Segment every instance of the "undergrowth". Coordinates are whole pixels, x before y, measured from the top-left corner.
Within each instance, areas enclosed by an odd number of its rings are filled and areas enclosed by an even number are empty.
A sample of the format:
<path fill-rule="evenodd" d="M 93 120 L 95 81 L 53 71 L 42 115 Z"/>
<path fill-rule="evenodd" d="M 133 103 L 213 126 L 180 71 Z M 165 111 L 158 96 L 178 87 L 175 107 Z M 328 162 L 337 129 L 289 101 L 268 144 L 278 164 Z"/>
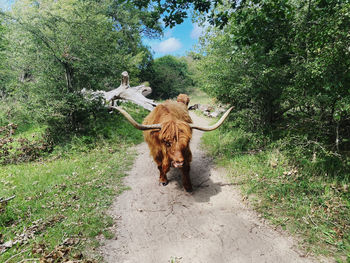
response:
<path fill-rule="evenodd" d="M 231 180 L 242 185 L 243 193 L 260 213 L 274 224 L 302 237 L 302 248 L 317 255 L 322 254 L 333 258 L 338 262 L 350 262 L 350 211 L 349 174 L 344 170 L 334 170 L 336 166 L 332 167 L 328 166 L 328 170 L 320 166 L 326 159 L 313 155 L 309 157 L 303 153 L 304 147 L 292 145 L 286 146 L 286 139 L 275 143 L 267 142 L 253 134 L 247 133 L 232 127 L 229 122 L 223 128 L 210 133 L 206 133 L 203 137 L 203 143 L 210 153 L 220 165 L 227 167 Z M 333 168 L 334 174 L 328 173 Z M 264 149 L 260 145 L 265 145 Z"/>
<path fill-rule="evenodd" d="M 6 203 L 1 204 L 0 211 L 0 262 L 21 262 L 21 260 L 36 260 L 42 262 L 61 262 L 71 260 L 75 262 L 101 262 L 96 253 L 86 253 L 97 248 L 98 243 L 95 237 L 101 234 L 110 239 L 111 234 L 105 229 L 114 222 L 106 213 L 115 195 L 120 193 L 125 189 L 121 180 L 132 161 L 134 154 L 129 147 L 142 141 L 142 133 L 133 128 L 119 113 L 106 114 L 93 125 L 93 132 L 84 134 L 71 136 L 54 147 L 51 153 L 34 161 L 16 164 L 1 165 L 0 174 L 0 198 L 15 197 Z M 147 113 L 141 110 L 134 106 L 128 105 L 128 110 L 136 120 L 141 121 Z M 26 136 L 30 136 L 30 129 L 25 129 Z M 37 127 L 32 129 L 46 131 Z"/>

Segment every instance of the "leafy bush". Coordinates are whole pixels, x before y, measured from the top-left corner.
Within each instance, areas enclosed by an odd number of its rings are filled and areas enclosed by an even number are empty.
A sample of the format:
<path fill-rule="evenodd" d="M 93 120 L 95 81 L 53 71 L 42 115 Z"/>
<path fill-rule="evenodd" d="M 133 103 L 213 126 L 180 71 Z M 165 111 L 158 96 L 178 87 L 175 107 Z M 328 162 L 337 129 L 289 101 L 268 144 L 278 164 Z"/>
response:
<path fill-rule="evenodd" d="M 294 163 L 309 169 L 310 173 L 329 174 L 343 178 L 349 177 L 350 124 L 349 61 L 350 52 L 346 44 L 349 40 L 348 27 L 350 20 L 350 5 L 345 1 L 308 1 L 270 0 L 249 2 L 241 1 L 238 7 L 227 16 L 228 20 L 222 29 L 209 27 L 206 41 L 202 41 L 204 54 L 196 56 L 198 85 L 220 101 L 235 106 L 233 123 L 232 127 L 237 127 L 248 134 L 253 132 L 257 138 L 266 137 L 265 142 L 278 142 Z M 228 10 L 233 6 L 222 4 L 219 9 Z"/>
<path fill-rule="evenodd" d="M 186 93 L 193 84 L 193 82 L 190 76 L 187 64 L 184 60 L 169 55 L 161 57 L 155 60 L 151 70 L 149 74 L 149 81 L 152 88 L 152 96 L 155 98 L 167 99 L 176 97 L 180 93 Z"/>
<path fill-rule="evenodd" d="M 114 111 L 109 111 L 105 108 L 101 108 L 89 117 L 84 120 L 82 129 L 80 131 L 73 133 L 65 134 L 61 129 L 57 131 L 52 129 L 50 126 L 47 132 L 47 138 L 55 143 L 52 143 L 55 145 L 53 155 L 65 155 L 72 152 L 87 152 L 102 145 L 110 145 L 112 148 L 122 143 L 125 144 L 132 144 L 136 142 L 141 142 L 143 138 L 142 132 L 132 127 L 128 121 L 120 114 Z M 123 103 L 122 107 L 125 107 L 128 112 L 132 115 L 135 120 L 141 123 L 144 118 L 148 113 L 148 111 L 132 103 Z"/>
<path fill-rule="evenodd" d="M 0 125 L 14 122 L 21 125 L 25 122 L 49 126 L 51 139 L 55 143 L 68 135 L 85 133 L 101 106 L 93 102 L 86 101 L 81 94 L 81 89 L 98 90 L 109 90 L 119 85 L 120 73 L 127 70 L 132 77 L 133 81 L 137 82 L 140 75 L 152 60 L 151 52 L 142 43 L 142 32 L 154 37 L 161 31 L 158 20 L 153 18 L 156 14 L 147 9 L 140 9 L 129 2 L 121 1 L 82 1 L 76 0 L 46 1 L 39 4 L 24 0 L 15 2 L 7 13 L 0 10 L 0 98 L 12 101 L 10 107 L 1 105 L 0 109 Z M 3 19 L 6 23 L 6 31 L 2 27 Z M 11 110 L 9 115 L 1 109 Z M 17 111 L 17 105 L 21 110 Z M 14 115 L 15 111 L 19 113 Z"/>

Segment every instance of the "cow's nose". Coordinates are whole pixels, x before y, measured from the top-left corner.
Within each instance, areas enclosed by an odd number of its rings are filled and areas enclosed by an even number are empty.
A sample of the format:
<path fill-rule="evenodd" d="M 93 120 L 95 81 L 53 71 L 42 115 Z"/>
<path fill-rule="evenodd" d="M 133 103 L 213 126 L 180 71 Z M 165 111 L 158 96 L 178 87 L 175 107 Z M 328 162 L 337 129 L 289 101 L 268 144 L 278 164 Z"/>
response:
<path fill-rule="evenodd" d="M 181 168 L 183 166 L 184 162 L 182 161 L 174 161 L 173 164 L 174 167 L 177 168 Z"/>
<path fill-rule="evenodd" d="M 184 164 L 183 160 L 182 162 L 175 162 L 174 166 L 177 168 L 182 167 Z"/>

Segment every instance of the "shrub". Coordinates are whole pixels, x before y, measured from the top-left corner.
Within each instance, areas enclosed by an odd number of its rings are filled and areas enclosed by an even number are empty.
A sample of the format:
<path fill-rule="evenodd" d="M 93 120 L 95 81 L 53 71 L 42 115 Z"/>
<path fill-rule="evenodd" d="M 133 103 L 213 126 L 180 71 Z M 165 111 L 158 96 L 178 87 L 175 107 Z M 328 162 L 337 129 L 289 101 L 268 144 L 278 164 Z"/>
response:
<path fill-rule="evenodd" d="M 176 97 L 180 93 L 186 93 L 193 84 L 193 82 L 190 76 L 187 64 L 184 60 L 168 55 L 155 60 L 152 68 L 149 82 L 153 90 L 152 95 L 154 98 L 158 98 L 165 99 Z"/>

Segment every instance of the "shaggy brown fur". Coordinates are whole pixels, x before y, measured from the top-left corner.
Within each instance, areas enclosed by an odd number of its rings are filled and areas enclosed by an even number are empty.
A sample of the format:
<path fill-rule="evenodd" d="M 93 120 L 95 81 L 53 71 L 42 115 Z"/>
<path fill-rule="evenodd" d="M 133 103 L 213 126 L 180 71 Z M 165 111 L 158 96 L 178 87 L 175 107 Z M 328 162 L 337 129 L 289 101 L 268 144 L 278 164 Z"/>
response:
<path fill-rule="evenodd" d="M 144 131 L 144 137 L 150 149 L 150 151 L 157 165 L 160 172 L 160 176 L 159 181 L 165 186 L 168 182 L 166 175 L 171 166 L 182 169 L 182 179 L 184 188 L 188 191 L 192 191 L 192 187 L 189 175 L 190 167 L 190 163 L 192 159 L 192 155 L 189 146 L 192 135 L 192 130 L 189 125 L 192 121 L 186 108 L 180 103 L 168 100 L 162 104 L 158 105 L 144 120 L 143 124 L 161 124 L 162 126 L 161 130 L 152 130 Z"/>
<path fill-rule="evenodd" d="M 186 105 L 187 106 L 189 105 L 190 99 L 188 95 L 186 94 L 179 94 L 177 98 L 177 102 L 180 102 Z"/>

